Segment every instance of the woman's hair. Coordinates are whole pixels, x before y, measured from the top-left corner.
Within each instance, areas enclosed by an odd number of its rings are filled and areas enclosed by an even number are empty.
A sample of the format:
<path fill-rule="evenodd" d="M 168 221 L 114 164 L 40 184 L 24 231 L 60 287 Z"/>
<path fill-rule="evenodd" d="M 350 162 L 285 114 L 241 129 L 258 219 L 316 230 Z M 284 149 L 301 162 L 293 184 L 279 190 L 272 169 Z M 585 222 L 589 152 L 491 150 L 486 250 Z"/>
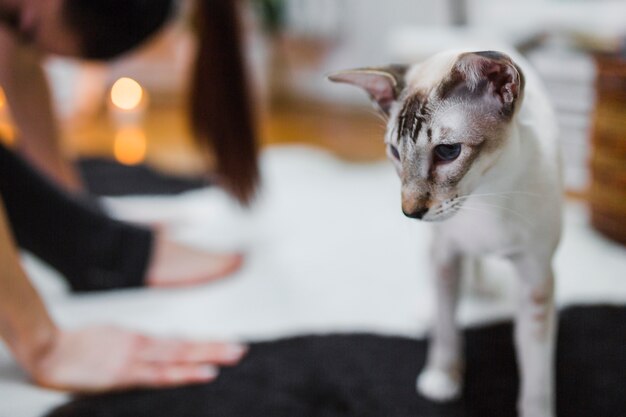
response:
<path fill-rule="evenodd" d="M 254 196 L 259 179 L 257 156 L 256 125 L 247 80 L 237 0 L 196 0 L 195 16 L 198 39 L 198 51 L 190 87 L 190 115 L 192 131 L 203 151 L 213 152 L 217 162 L 216 173 L 219 182 L 243 204 L 249 203 Z M 66 0 L 64 12 L 68 23 L 80 36 L 84 57 L 96 59 L 107 59 L 117 56 L 139 44 L 162 26 L 172 11 L 173 0 Z"/>
<path fill-rule="evenodd" d="M 249 203 L 254 196 L 259 179 L 257 156 L 256 126 L 248 84 L 237 0 L 197 0 L 196 27 L 199 37 L 197 60 L 192 77 L 191 92 L 191 123 L 192 131 L 202 147 L 213 152 L 217 161 L 217 175 L 223 186 L 243 204 Z"/>
<path fill-rule="evenodd" d="M 171 14 L 173 7 L 173 0 L 66 0 L 63 7 L 64 18 L 68 25 L 77 33 L 81 43 L 82 55 L 86 58 L 103 60 L 115 57 L 135 47 L 160 29 Z"/>

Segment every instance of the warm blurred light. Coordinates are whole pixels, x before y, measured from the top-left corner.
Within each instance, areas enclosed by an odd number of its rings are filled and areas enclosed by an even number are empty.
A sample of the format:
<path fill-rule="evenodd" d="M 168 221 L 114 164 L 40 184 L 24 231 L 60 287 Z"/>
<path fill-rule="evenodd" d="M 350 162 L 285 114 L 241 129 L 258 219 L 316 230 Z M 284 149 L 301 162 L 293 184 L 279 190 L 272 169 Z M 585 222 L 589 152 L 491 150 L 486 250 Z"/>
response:
<path fill-rule="evenodd" d="M 4 110 L 4 109 L 6 105 L 6 97 L 3 89 L 0 86 L 0 110 Z"/>
<path fill-rule="evenodd" d="M 115 136 L 114 149 L 114 155 L 117 161 L 126 165 L 134 165 L 143 162 L 145 158 L 147 149 L 147 141 L 145 133 L 142 129 L 135 127 L 121 128 Z"/>
<path fill-rule="evenodd" d="M 6 97 L 3 89 L 0 86 L 0 143 L 1 143 L 7 146 L 10 146 L 14 144 L 16 135 L 15 128 L 11 122 L 9 115 Z"/>
<path fill-rule="evenodd" d="M 143 90 L 140 84 L 133 79 L 124 77 L 117 80 L 114 84 L 111 90 L 111 100 L 114 105 L 124 110 L 133 110 L 139 106 L 143 97 Z"/>
<path fill-rule="evenodd" d="M 16 136 L 15 127 L 9 122 L 4 121 L 0 120 L 0 143 L 10 147 L 14 144 Z"/>

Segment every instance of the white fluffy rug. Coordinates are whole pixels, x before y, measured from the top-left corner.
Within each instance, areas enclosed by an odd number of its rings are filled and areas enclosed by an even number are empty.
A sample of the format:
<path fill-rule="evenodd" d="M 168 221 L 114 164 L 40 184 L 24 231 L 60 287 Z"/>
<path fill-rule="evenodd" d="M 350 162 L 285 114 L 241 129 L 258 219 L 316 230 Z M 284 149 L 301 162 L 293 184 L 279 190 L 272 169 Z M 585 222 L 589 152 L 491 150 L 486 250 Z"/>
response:
<path fill-rule="evenodd" d="M 425 335 L 430 323 L 432 299 L 427 278 L 429 226 L 405 218 L 400 210 L 398 181 L 390 164 L 348 164 L 310 147 L 271 148 L 263 157 L 264 188 L 261 198 L 252 210 L 244 211 L 217 189 L 198 190 L 175 197 L 135 197 L 107 199 L 106 203 L 115 216 L 137 222 L 163 225 L 178 239 L 200 247 L 243 250 L 247 256 L 244 268 L 223 282 L 184 290 L 137 290 L 85 296 L 70 296 L 59 276 L 31 257 L 25 256 L 28 271 L 35 280 L 56 320 L 63 326 L 76 327 L 94 323 L 115 323 L 156 334 L 189 336 L 205 338 L 257 340 L 296 334 L 338 332 L 371 332 L 419 337 Z M 566 231 L 556 262 L 558 284 L 557 294 L 559 306 L 577 303 L 626 303 L 626 249 L 608 242 L 588 227 L 585 207 L 571 203 L 566 208 Z M 461 322 L 466 325 L 509 317 L 514 309 L 515 280 L 508 265 L 492 260 L 488 263 L 485 283 L 489 294 L 467 287 L 459 313 Z M 0 344 L 0 417 L 29 417 L 40 415 L 66 399 L 65 395 L 32 387 Z"/>

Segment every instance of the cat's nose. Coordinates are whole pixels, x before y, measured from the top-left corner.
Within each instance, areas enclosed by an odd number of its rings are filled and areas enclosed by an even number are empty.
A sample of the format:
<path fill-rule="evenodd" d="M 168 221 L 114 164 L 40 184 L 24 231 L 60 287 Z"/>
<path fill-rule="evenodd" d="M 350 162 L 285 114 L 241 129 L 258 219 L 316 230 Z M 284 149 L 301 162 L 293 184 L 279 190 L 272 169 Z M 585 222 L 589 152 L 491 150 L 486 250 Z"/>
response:
<path fill-rule="evenodd" d="M 415 209 L 408 211 L 403 208 L 403 212 L 408 218 L 422 219 L 427 212 L 429 211 L 429 207 L 416 207 Z"/>

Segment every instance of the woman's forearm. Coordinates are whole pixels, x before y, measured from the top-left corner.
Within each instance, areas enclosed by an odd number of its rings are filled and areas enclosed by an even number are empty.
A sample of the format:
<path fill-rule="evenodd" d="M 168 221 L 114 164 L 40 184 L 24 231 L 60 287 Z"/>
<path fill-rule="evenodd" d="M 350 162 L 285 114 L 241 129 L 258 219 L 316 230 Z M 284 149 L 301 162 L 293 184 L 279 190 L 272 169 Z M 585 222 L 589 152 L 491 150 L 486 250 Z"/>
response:
<path fill-rule="evenodd" d="M 237 364 L 246 353 L 246 347 L 237 344 L 202 342 L 167 338 L 163 339 L 155 338 L 110 326 L 93 326 L 77 331 L 63 331 L 57 328 L 48 314 L 42 301 L 22 270 L 5 215 L 3 203 L 0 197 L 0 335 L 9 346 L 15 357 L 37 384 L 50 388 L 91 393 L 114 389 L 125 389 L 139 387 L 163 387 L 209 382 L 217 377 L 219 366 Z"/>
<path fill-rule="evenodd" d="M 4 90 L 18 134 L 17 148 L 32 164 L 62 186 L 72 191 L 78 191 L 82 189 L 82 183 L 76 170 L 65 157 L 62 152 L 59 132 L 52 104 L 49 86 L 41 64 L 41 55 L 31 48 L 20 43 L 11 32 L 0 26 L 0 83 Z"/>
<path fill-rule="evenodd" d="M 0 335 L 7 344 L 20 364 L 28 370 L 37 362 L 38 357 L 45 352 L 54 341 L 57 329 L 47 312 L 43 302 L 28 279 L 19 262 L 18 253 L 13 241 L 5 214 L 3 202 L 0 197 Z"/>

